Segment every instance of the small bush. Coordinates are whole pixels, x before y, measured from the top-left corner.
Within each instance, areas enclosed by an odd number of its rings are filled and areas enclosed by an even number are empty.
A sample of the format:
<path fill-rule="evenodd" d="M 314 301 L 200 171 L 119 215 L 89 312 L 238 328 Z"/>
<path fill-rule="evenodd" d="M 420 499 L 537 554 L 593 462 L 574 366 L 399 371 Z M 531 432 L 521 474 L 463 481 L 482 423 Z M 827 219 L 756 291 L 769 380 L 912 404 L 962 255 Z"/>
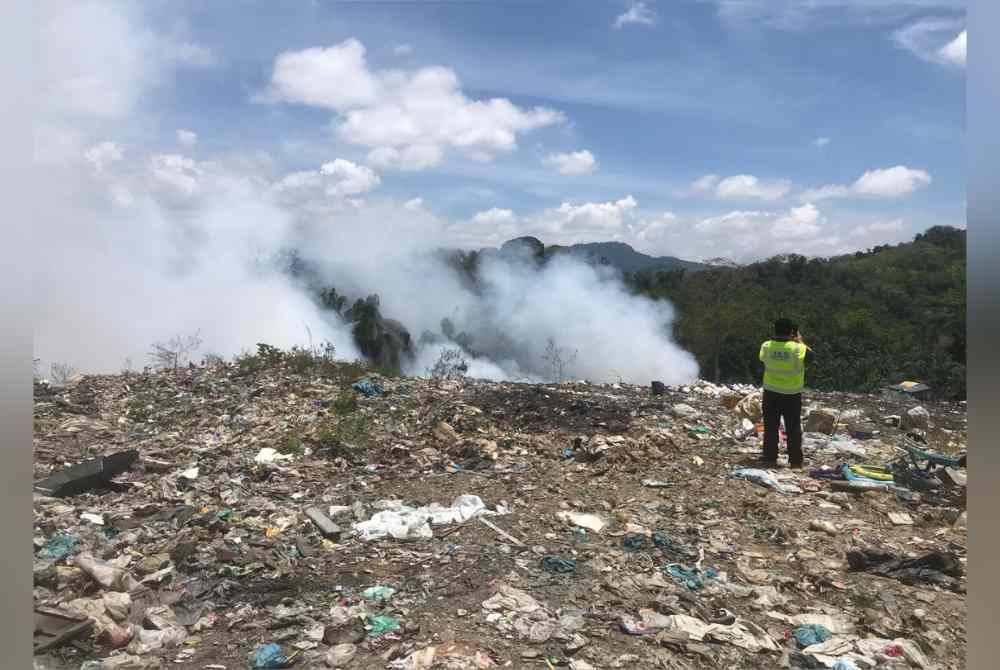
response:
<path fill-rule="evenodd" d="M 165 343 L 153 343 L 152 350 L 149 355 L 153 360 L 155 366 L 161 369 L 168 369 L 175 370 L 189 361 L 192 354 L 199 349 L 203 341 L 200 335 L 200 330 L 191 335 L 184 336 L 178 335 L 173 337 Z"/>
<path fill-rule="evenodd" d="M 576 359 L 578 351 L 571 351 L 566 348 L 558 346 L 555 340 L 550 337 L 547 341 L 545 352 L 541 357 L 548 365 L 550 372 L 550 379 L 557 383 L 561 383 L 565 380 L 566 370 Z"/>
<path fill-rule="evenodd" d="M 353 414 L 328 422 L 317 431 L 315 438 L 317 450 L 330 458 L 344 458 L 351 462 L 359 462 L 362 458 L 362 454 L 370 445 L 370 438 L 367 428 L 367 419 L 361 414 Z"/>
<path fill-rule="evenodd" d="M 77 372 L 76 368 L 68 364 L 56 363 L 52 363 L 50 367 L 50 378 L 53 383 L 60 386 L 65 385 Z"/>
<path fill-rule="evenodd" d="M 296 374 L 306 374 L 312 371 L 315 365 L 312 353 L 304 349 L 293 347 L 285 357 L 285 362 L 288 370 Z"/>
<path fill-rule="evenodd" d="M 358 408 L 357 398 L 354 392 L 349 390 L 339 394 L 337 398 L 332 404 L 331 408 L 336 415 L 343 416 L 353 413 Z"/>
<path fill-rule="evenodd" d="M 285 438 L 284 442 L 278 451 L 284 454 L 291 454 L 300 456 L 304 454 L 305 446 L 301 438 L 294 434 L 290 434 Z"/>

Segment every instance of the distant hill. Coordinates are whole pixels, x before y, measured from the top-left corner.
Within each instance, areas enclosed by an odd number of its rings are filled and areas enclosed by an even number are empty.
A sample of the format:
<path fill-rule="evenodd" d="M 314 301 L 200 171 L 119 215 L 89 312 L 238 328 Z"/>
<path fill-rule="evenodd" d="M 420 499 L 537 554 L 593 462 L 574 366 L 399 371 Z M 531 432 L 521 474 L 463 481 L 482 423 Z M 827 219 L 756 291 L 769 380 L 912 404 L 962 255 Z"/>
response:
<path fill-rule="evenodd" d="M 497 254 L 509 257 L 533 258 L 542 261 L 560 254 L 567 254 L 591 263 L 607 265 L 614 267 L 623 273 L 666 271 L 682 269 L 692 271 L 704 270 L 708 265 L 670 256 L 654 257 L 637 251 L 628 244 L 620 242 L 597 242 L 568 245 L 555 245 L 545 246 L 543 242 L 533 237 L 522 237 L 507 241 L 498 249 L 484 249 L 479 252 L 487 256 Z"/>
<path fill-rule="evenodd" d="M 705 268 L 703 264 L 670 256 L 655 257 L 647 255 L 637 251 L 628 244 L 620 242 L 597 242 L 577 244 L 568 246 L 554 246 L 548 248 L 547 255 L 554 251 L 567 253 L 584 259 L 607 264 L 617 268 L 621 271 L 630 273 L 647 271 L 684 269 L 691 271 L 695 271 Z"/>

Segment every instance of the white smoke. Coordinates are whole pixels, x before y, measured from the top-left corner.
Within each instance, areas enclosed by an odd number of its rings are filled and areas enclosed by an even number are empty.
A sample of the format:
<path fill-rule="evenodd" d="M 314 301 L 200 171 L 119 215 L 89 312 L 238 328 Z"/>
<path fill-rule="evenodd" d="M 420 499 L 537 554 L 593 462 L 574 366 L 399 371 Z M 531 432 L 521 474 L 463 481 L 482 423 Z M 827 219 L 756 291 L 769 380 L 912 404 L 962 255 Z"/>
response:
<path fill-rule="evenodd" d="M 39 208 L 36 268 L 35 356 L 47 364 L 64 362 L 86 372 L 116 372 L 128 358 L 137 368 L 148 363 L 151 344 L 198 332 L 204 341 L 200 353 L 233 356 L 262 342 L 281 347 L 331 341 L 343 360 L 360 356 L 348 328 L 333 312 L 321 309 L 303 287 L 268 262 L 273 254 L 293 247 L 320 272 L 325 282 L 353 300 L 377 292 L 383 316 L 402 321 L 417 342 L 425 330 L 440 335 L 444 316 L 470 338 L 469 375 L 482 378 L 540 380 L 550 375 L 542 354 L 550 337 L 564 352 L 577 352 L 565 371 L 567 377 L 607 380 L 683 382 L 697 375 L 694 359 L 669 341 L 670 305 L 628 295 L 618 279 L 578 261 L 561 258 L 540 267 L 485 257 L 480 266 L 478 295 L 434 251 L 457 237 L 456 226 L 436 216 L 414 200 L 404 204 L 370 198 L 381 180 L 372 170 L 335 158 L 311 170 L 276 175 L 266 157 L 200 157 L 142 148 L 150 124 L 142 103 L 166 74 L 184 67 L 204 67 L 214 59 L 199 46 L 165 40 L 141 25 L 139 5 L 63 1 L 46 7 L 41 38 L 43 104 L 36 127 L 36 166 L 51 188 Z M 420 346 L 406 370 L 423 375 L 449 342 Z M 101 53 L 101 59 L 77 59 L 74 53 Z M 203 142 L 184 151 L 203 151 Z"/>

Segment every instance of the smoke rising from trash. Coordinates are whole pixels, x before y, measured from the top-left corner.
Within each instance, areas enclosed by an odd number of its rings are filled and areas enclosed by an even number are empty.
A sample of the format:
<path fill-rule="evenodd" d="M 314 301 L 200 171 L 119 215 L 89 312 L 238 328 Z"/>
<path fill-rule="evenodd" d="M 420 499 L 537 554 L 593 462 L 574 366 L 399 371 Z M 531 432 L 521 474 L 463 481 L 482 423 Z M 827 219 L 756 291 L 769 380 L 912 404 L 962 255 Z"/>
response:
<path fill-rule="evenodd" d="M 445 349 L 461 348 L 471 377 L 540 380 L 559 376 L 605 380 L 682 382 L 697 376 L 695 360 L 670 341 L 671 306 L 630 295 L 609 271 L 564 258 L 540 264 L 496 254 L 481 255 L 474 288 L 440 253 L 440 248 L 471 247 L 478 234 L 434 214 L 417 199 L 402 204 L 377 196 L 382 177 L 369 168 L 334 156 L 315 168 L 292 172 L 278 168 L 267 154 L 206 154 L 204 137 L 170 133 L 170 144 L 158 144 L 150 130 L 158 122 L 158 110 L 143 107 L 150 91 L 179 70 L 209 66 L 211 53 L 193 50 L 182 34 L 166 36 L 143 29 L 147 18 L 138 7 L 63 4 L 61 12 L 46 12 L 40 50 L 44 64 L 40 85 L 45 94 L 35 126 L 35 162 L 49 185 L 48 197 L 39 204 L 36 273 L 35 353 L 42 375 L 57 363 L 85 372 L 113 372 L 148 365 L 154 344 L 197 336 L 200 346 L 193 359 L 212 354 L 228 358 L 264 343 L 283 348 L 333 343 L 341 360 L 363 357 L 349 319 L 320 304 L 314 290 L 292 275 L 281 261 L 294 251 L 330 287 L 352 302 L 377 293 L 380 315 L 400 323 L 412 340 L 412 351 L 400 360 L 403 373 L 424 374 Z M 101 53 L 101 59 L 74 56 Z"/>
<path fill-rule="evenodd" d="M 559 375 L 569 379 L 681 383 L 697 376 L 696 362 L 670 340 L 671 306 L 628 294 L 613 270 L 558 256 L 540 264 L 525 254 L 481 253 L 473 289 L 440 250 L 449 247 L 454 225 L 424 210 L 385 201 L 363 202 L 332 198 L 324 209 L 290 206 L 275 195 L 275 181 L 235 165 L 200 163 L 178 155 L 126 158 L 109 151 L 114 160 L 103 164 L 84 158 L 54 169 L 59 189 L 45 215 L 48 237 L 36 279 L 40 297 L 36 325 L 36 356 L 46 363 L 64 362 L 86 372 L 118 372 L 129 360 L 137 369 L 148 363 L 151 344 L 197 332 L 203 342 L 196 358 L 209 353 L 229 358 L 262 342 L 284 348 L 331 341 L 341 359 L 361 358 L 348 321 L 318 303 L 315 295 L 277 260 L 291 250 L 350 302 L 377 293 L 381 315 L 399 321 L 412 337 L 413 353 L 400 361 L 404 373 L 423 375 L 445 349 L 462 348 L 470 376 L 489 379 L 552 380 L 557 373 L 547 353 L 561 357 Z M 441 332 L 446 318 L 450 333 Z"/>

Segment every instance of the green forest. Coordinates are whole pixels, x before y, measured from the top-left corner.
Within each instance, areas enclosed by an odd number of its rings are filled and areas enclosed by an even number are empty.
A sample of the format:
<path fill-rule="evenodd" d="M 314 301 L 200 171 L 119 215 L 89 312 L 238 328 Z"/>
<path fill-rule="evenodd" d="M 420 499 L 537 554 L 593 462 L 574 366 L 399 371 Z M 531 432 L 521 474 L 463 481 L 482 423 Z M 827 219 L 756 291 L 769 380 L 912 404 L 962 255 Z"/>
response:
<path fill-rule="evenodd" d="M 938 397 L 964 399 L 966 390 L 966 231 L 949 227 L 933 227 L 907 243 L 881 246 L 854 254 L 825 259 L 788 255 L 736 268 L 709 268 L 697 271 L 681 269 L 626 274 L 626 283 L 634 293 L 671 301 L 676 309 L 673 337 L 697 357 L 703 377 L 720 382 L 758 382 L 761 373 L 757 355 L 760 343 L 770 335 L 773 320 L 783 315 L 799 323 L 805 341 L 814 349 L 814 360 L 807 370 L 807 386 L 822 390 L 869 391 L 905 380 L 921 381 L 930 385 Z"/>

